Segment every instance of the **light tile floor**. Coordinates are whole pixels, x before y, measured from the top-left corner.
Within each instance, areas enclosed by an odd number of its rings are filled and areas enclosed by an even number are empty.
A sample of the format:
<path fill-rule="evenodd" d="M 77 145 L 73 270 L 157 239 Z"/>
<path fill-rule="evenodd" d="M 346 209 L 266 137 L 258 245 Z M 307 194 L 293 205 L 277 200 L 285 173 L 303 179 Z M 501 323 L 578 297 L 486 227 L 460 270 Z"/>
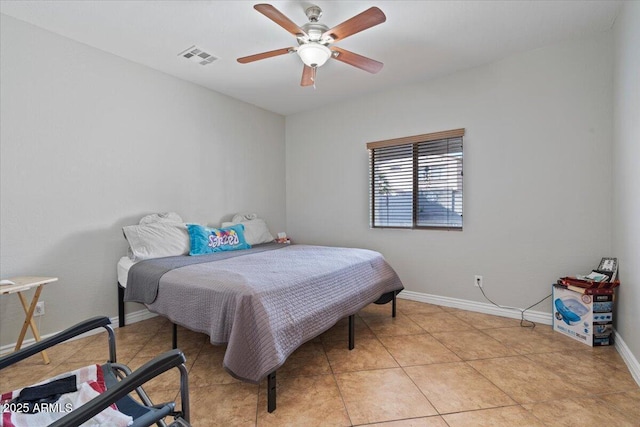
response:
<path fill-rule="evenodd" d="M 590 347 L 554 332 L 547 325 L 538 325 L 533 329 L 520 327 L 517 320 L 399 299 L 397 318 L 390 318 L 390 305 L 367 307 L 356 316 L 356 349 L 347 350 L 347 324 L 346 319 L 293 353 L 277 374 L 277 410 L 270 414 L 266 411 L 266 386 L 238 382 L 221 368 L 225 348 L 209 345 L 207 336 L 179 328 L 179 346 L 188 358 L 192 420 L 193 426 L 336 426 L 367 425 L 405 427 L 414 426 L 640 426 L 640 390 L 614 347 Z M 0 373 L 0 390 L 8 391 L 90 363 L 103 363 L 107 354 L 105 333 L 59 345 L 50 350 L 51 365 L 43 365 L 39 354 Z M 134 369 L 171 346 L 171 325 L 167 320 L 157 317 L 116 330 L 119 360 Z M 168 372 L 148 383 L 145 388 L 155 401 L 175 400 L 178 389 L 178 372 Z"/>

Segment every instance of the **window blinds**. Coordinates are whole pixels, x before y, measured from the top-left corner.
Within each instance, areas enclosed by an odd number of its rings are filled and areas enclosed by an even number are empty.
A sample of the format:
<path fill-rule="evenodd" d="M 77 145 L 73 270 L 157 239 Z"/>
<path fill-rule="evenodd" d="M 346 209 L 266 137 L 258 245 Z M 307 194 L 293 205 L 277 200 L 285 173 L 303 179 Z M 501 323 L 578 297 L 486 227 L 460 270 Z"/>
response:
<path fill-rule="evenodd" d="M 371 227 L 420 228 L 432 228 L 462 230 L 463 194 L 463 142 L 464 128 L 448 131 L 383 141 L 372 142 L 367 144 L 370 154 L 370 183 Z"/>

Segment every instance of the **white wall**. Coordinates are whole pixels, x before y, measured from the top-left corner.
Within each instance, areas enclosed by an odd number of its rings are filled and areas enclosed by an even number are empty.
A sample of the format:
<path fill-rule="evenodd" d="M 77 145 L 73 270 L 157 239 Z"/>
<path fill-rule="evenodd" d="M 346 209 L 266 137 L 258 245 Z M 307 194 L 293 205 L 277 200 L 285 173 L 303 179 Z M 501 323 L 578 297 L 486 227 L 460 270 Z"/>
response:
<path fill-rule="evenodd" d="M 618 295 L 617 330 L 635 357 L 640 360 L 640 334 L 637 329 L 640 324 L 640 141 L 640 2 L 625 2 L 615 26 L 614 111 L 613 169 L 613 255 L 619 257 L 621 286 Z"/>
<path fill-rule="evenodd" d="M 574 41 L 513 56 L 501 61 L 422 84 L 400 88 L 286 118 L 287 194 L 287 231 L 295 242 L 363 247 L 381 251 L 400 275 L 407 290 L 475 301 L 485 301 L 473 284 L 474 274 L 483 275 L 485 292 L 498 303 L 524 308 L 550 293 L 551 284 L 560 276 L 587 272 L 611 251 L 612 35 L 607 34 L 591 39 Z M 464 232 L 369 229 L 368 162 L 367 142 L 460 128 L 466 128 L 464 155 Z M 548 301 L 536 309 L 550 312 Z"/>
<path fill-rule="evenodd" d="M 275 232 L 285 228 L 284 117 L 269 112 L 59 36 L 3 15 L 1 23 L 1 128 L 0 139 L 1 179 L 0 196 L 1 214 L 0 277 L 21 275 L 58 276 L 60 282 L 46 286 L 40 299 L 46 301 L 46 314 L 40 322 L 42 334 L 60 330 L 94 314 L 116 316 L 116 261 L 127 252 L 121 227 L 136 222 L 147 213 L 175 210 L 188 221 L 216 224 L 238 211 L 260 212 Z M 0 344 L 15 342 L 24 317 L 16 295 L 0 298 Z"/>

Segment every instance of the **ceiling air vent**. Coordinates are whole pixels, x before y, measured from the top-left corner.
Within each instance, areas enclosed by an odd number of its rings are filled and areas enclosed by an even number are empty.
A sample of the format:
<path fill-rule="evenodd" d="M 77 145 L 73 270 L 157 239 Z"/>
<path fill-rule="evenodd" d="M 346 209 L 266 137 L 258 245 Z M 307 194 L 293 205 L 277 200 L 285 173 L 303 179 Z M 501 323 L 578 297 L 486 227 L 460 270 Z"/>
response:
<path fill-rule="evenodd" d="M 191 47 L 178 54 L 178 55 L 197 63 L 201 65 L 205 65 L 209 64 L 218 59 L 209 53 L 200 48 L 196 46 L 191 46 Z"/>

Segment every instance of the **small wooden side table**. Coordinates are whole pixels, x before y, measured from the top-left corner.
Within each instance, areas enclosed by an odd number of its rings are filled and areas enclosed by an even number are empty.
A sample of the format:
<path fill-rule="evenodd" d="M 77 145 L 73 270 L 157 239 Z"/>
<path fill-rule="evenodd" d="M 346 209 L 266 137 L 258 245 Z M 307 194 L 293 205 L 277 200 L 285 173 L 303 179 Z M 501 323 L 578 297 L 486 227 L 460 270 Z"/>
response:
<path fill-rule="evenodd" d="M 0 285 L 0 295 L 17 293 L 25 313 L 25 320 L 18 338 L 14 351 L 20 350 L 28 328 L 31 327 L 32 332 L 36 341 L 40 341 L 41 339 L 38 329 L 33 319 L 33 315 L 44 285 L 50 283 L 58 281 L 58 278 L 54 277 L 19 276 L 7 279 L 15 284 Z M 27 304 L 27 300 L 22 292 L 36 287 L 35 293 L 30 304 Z M 50 361 L 46 351 L 42 351 L 41 354 L 45 364 L 49 364 Z"/>

